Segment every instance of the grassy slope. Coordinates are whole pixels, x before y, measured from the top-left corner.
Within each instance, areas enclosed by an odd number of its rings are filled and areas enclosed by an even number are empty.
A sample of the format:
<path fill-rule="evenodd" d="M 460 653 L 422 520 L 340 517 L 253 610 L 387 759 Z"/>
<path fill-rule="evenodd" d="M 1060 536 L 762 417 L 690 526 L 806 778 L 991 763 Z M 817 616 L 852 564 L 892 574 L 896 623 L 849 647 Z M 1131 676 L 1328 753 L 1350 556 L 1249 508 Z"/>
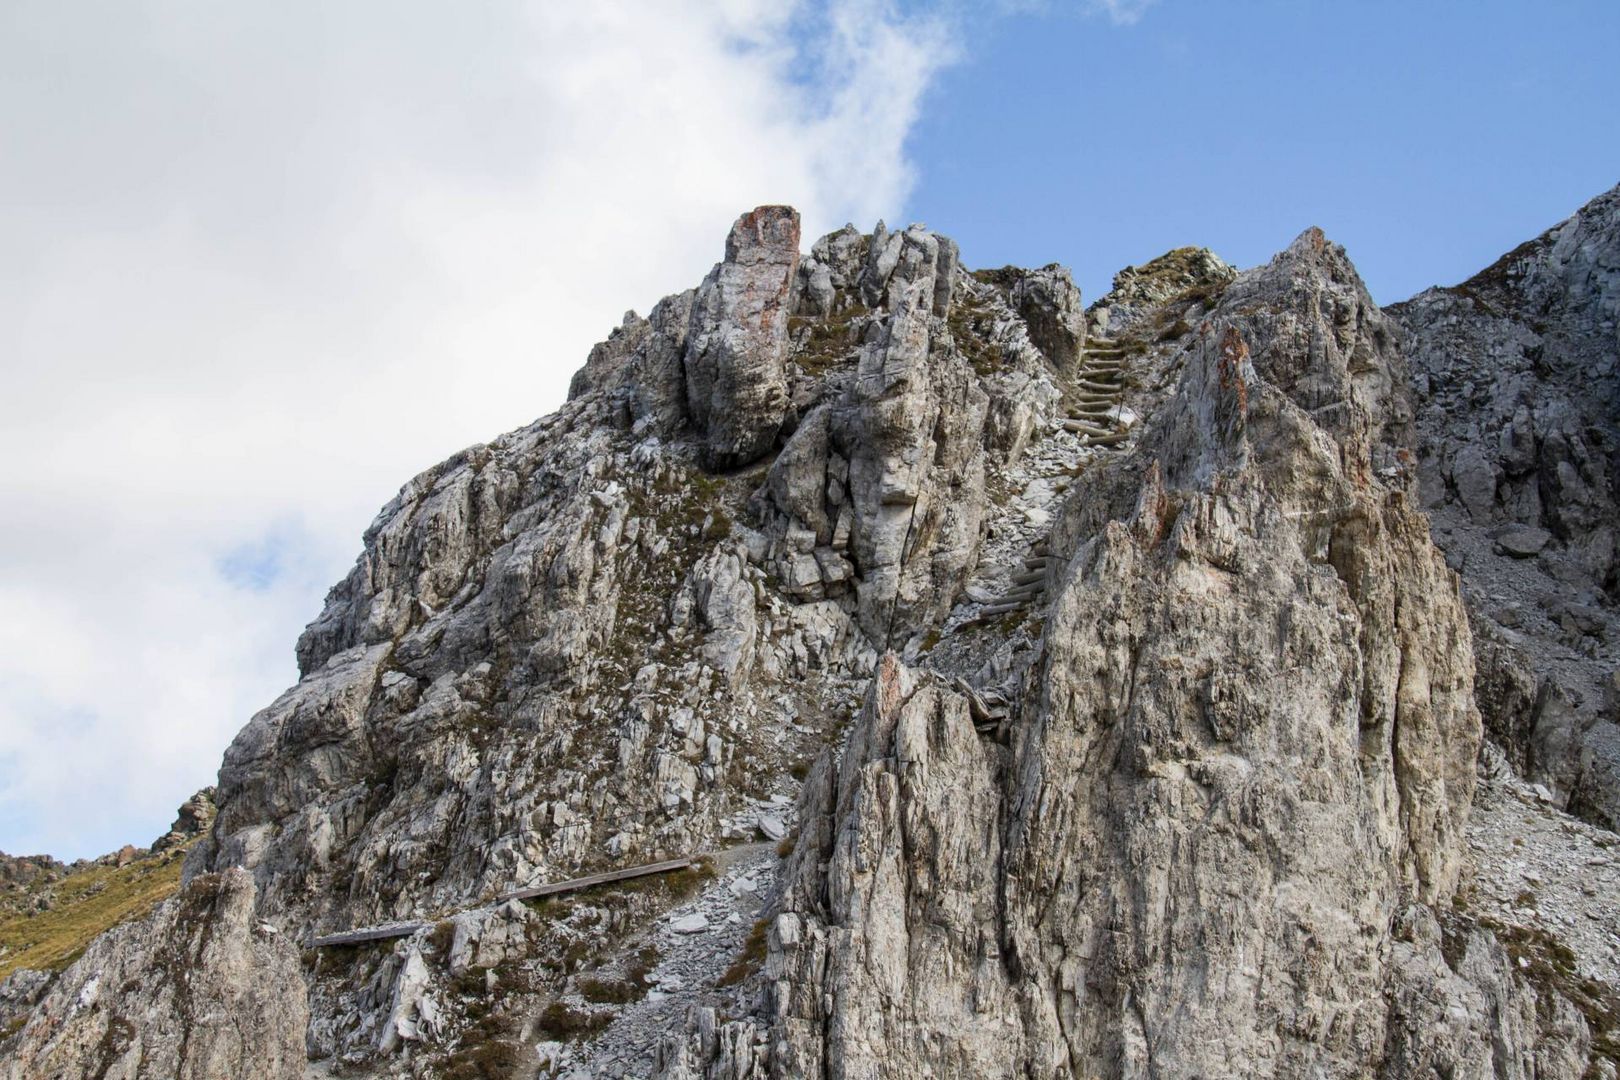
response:
<path fill-rule="evenodd" d="M 30 915 L 8 914 L 0 918 L 0 980 L 19 968 L 59 971 L 77 957 L 96 935 L 114 926 L 141 917 L 177 890 L 185 850 L 177 848 L 159 855 L 141 857 L 122 867 L 91 865 L 75 871 L 53 885 L 40 885 L 54 890 L 55 898 L 49 910 Z"/>

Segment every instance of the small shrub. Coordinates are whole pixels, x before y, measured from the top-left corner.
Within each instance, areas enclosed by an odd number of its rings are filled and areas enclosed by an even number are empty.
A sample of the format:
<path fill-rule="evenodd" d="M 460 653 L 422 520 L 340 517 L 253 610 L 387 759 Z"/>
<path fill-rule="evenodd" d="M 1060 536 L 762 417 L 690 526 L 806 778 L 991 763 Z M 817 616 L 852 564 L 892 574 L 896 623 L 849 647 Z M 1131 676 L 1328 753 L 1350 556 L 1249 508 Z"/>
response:
<path fill-rule="evenodd" d="M 585 1000 L 594 1004 L 608 1004 L 623 1005 L 639 1000 L 646 995 L 646 987 L 630 981 L 589 976 L 580 977 L 577 984 L 581 995 Z"/>
<path fill-rule="evenodd" d="M 743 950 L 718 981 L 716 985 L 729 986 L 742 982 L 762 966 L 767 952 L 768 920 L 760 919 L 754 923 L 744 944 Z"/>
<path fill-rule="evenodd" d="M 610 1022 L 611 1017 L 605 1013 L 576 1009 L 560 1001 L 551 1003 L 538 1017 L 537 1029 L 552 1039 L 562 1041 L 582 1038 L 598 1032 Z"/>
<path fill-rule="evenodd" d="M 508 1018 L 493 1013 L 480 1014 L 472 1027 L 462 1035 L 458 1048 L 446 1063 L 443 1075 L 449 1080 L 504 1080 L 517 1075 L 523 1059 L 523 1045 L 511 1037 L 511 1025 Z"/>

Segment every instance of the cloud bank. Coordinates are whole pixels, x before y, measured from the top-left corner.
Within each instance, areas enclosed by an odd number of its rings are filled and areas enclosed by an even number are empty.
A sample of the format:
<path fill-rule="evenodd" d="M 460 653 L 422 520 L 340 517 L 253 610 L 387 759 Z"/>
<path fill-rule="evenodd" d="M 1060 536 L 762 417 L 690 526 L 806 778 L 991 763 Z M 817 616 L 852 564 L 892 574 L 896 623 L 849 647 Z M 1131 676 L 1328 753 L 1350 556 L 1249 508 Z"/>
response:
<path fill-rule="evenodd" d="M 404 478 L 452 452 L 552 410 L 588 349 L 624 312 L 696 282 L 718 255 L 736 213 L 763 202 L 793 202 L 810 233 L 898 212 L 912 183 L 904 145 L 930 83 L 954 54 L 947 25 L 876 0 L 619 0 L 586 4 L 494 3 L 456 9 L 416 2 L 232 4 L 162 0 L 23 1 L 0 10 L 0 327 L 0 500 L 0 850 L 86 857 L 163 832 L 177 803 L 213 777 L 223 747 L 245 719 L 293 680 L 292 641 L 357 552 L 361 529 Z"/>

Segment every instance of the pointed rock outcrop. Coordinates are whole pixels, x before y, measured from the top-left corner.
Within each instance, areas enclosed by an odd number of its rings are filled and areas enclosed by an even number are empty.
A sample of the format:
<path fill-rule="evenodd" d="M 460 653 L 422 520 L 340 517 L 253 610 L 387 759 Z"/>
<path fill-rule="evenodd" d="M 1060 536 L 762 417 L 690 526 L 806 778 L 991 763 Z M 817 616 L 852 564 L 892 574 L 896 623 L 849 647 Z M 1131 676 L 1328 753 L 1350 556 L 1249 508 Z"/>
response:
<path fill-rule="evenodd" d="M 800 232 L 798 212 L 788 206 L 764 206 L 739 217 L 728 236 L 725 255 L 697 292 L 693 305 L 685 359 L 687 405 L 694 424 L 704 433 L 706 462 L 715 469 L 728 469 L 753 462 L 773 447 L 787 413 L 788 403 L 784 364 L 792 289 L 798 269 Z"/>

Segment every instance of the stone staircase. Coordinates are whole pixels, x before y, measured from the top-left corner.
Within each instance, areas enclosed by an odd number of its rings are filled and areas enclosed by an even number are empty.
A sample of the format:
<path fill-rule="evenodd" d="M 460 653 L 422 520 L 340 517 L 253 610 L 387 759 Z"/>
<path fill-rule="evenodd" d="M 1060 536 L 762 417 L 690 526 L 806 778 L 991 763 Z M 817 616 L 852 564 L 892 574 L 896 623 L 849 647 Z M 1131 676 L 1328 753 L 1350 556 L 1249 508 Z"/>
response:
<path fill-rule="evenodd" d="M 1061 422 L 1063 430 L 1079 436 L 1082 447 L 1117 448 L 1127 440 L 1129 433 L 1122 419 L 1125 359 L 1132 347 L 1122 341 L 1095 338 L 1088 341 L 1068 399 L 1069 416 Z M 1051 559 L 1049 539 L 1042 539 L 1034 545 L 1006 591 L 984 605 L 973 621 L 982 622 L 1019 611 L 1039 600 L 1046 591 L 1048 570 Z"/>
<path fill-rule="evenodd" d="M 977 616 L 977 621 L 984 621 L 1021 610 L 1044 595 L 1048 570 L 1051 562 L 1050 545 L 1049 539 L 1044 538 L 1037 542 L 1023 562 L 1019 571 L 1014 574 L 1008 590 L 982 607 Z"/>
<path fill-rule="evenodd" d="M 1074 382 L 1074 387 L 1068 396 L 1069 415 L 1062 423 L 1063 430 L 1081 436 L 1081 446 L 1109 448 L 1118 446 L 1126 440 L 1127 433 L 1120 421 L 1124 389 L 1124 365 L 1129 346 L 1117 340 L 1096 338 L 1087 341 Z"/>

